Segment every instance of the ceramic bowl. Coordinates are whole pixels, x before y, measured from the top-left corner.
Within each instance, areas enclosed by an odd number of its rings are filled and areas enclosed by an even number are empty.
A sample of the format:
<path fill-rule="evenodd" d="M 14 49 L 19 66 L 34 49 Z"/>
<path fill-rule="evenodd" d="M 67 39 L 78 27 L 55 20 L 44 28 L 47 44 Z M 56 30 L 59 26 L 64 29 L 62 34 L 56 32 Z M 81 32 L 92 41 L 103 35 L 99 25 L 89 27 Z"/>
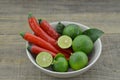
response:
<path fill-rule="evenodd" d="M 40 71 L 51 76 L 62 78 L 67 78 L 76 76 L 82 74 L 84 72 L 85 72 L 91 68 L 96 62 L 100 56 L 102 50 L 102 46 L 101 41 L 99 38 L 94 44 L 94 48 L 90 56 L 90 58 L 89 62 L 87 66 L 79 70 L 73 71 L 69 70 L 68 72 L 56 72 L 54 71 L 50 68 L 43 68 L 38 65 L 37 63 L 36 65 L 35 59 L 27 49 L 26 50 L 27 55 L 30 61 L 38 68 L 39 68 Z M 88 29 L 90 28 L 80 23 L 65 21 L 61 21 L 61 23 L 63 23 L 65 25 L 72 24 L 76 24 L 81 27 L 83 31 L 87 29 Z M 55 27 L 56 26 L 58 22 L 54 22 L 50 23 L 53 27 L 54 29 Z M 26 47 L 30 44 L 26 43 Z"/>

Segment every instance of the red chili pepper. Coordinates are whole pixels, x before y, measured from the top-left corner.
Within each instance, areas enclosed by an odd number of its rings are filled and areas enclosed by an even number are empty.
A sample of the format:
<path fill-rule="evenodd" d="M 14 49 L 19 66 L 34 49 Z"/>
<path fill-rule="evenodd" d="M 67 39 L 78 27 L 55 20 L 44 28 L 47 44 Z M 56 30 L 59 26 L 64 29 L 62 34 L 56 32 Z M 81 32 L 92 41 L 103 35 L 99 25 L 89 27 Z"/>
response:
<path fill-rule="evenodd" d="M 39 24 L 38 24 L 36 19 L 33 15 L 32 17 L 32 14 L 29 14 L 28 17 L 28 21 L 31 29 L 33 30 L 34 34 L 38 36 L 51 44 L 55 47 L 60 51 L 65 52 L 63 53 L 68 53 L 68 54 L 72 53 L 72 51 L 68 49 L 67 50 L 63 50 L 57 45 L 56 40 L 49 36 L 49 35 L 46 33 L 50 31 L 51 33 L 52 34 L 53 33 L 57 35 L 59 35 L 57 32 L 56 33 L 54 29 L 53 31 L 51 25 L 50 27 L 49 25 L 49 30 L 45 30 L 45 32 L 40 26 L 39 28 Z M 41 24 L 46 24 L 47 25 L 47 23 L 42 23 L 45 22 L 45 19 L 44 22 L 43 20 Z M 60 36 L 56 36 L 58 37 Z M 53 32 L 51 32 L 51 31 L 52 31 Z M 54 36 L 55 36 L 55 35 L 54 34 Z M 48 26 L 47 26 L 47 27 L 48 27 Z"/>
<path fill-rule="evenodd" d="M 49 43 L 41 38 L 27 32 L 25 33 L 21 32 L 20 34 L 23 38 L 29 42 L 30 42 L 41 47 L 49 50 L 53 52 L 58 53 L 59 51 Z"/>
<path fill-rule="evenodd" d="M 39 24 L 41 28 L 45 31 L 46 31 L 47 34 L 56 40 L 57 40 L 60 35 L 61 34 L 57 33 L 55 29 L 45 20 L 39 19 Z"/>
<path fill-rule="evenodd" d="M 33 15 L 32 17 L 32 14 L 29 14 L 28 16 L 28 20 L 30 27 L 36 35 L 48 42 L 52 44 L 52 43 L 56 42 L 54 41 L 56 40 L 51 37 L 46 33 L 48 31 L 45 32 L 40 26 L 39 28 L 39 24 L 38 24 L 36 19 Z"/>
<path fill-rule="evenodd" d="M 45 52 L 47 52 L 50 53 L 54 58 L 56 55 L 57 54 L 51 51 L 40 47 L 36 45 L 32 45 L 34 44 L 31 45 L 26 48 L 32 53 L 36 55 L 37 54 L 44 51 Z M 69 59 L 70 55 L 63 53 L 61 54 L 65 55 L 66 59 Z"/>
<path fill-rule="evenodd" d="M 52 43 L 53 42 L 49 42 L 53 44 L 52 45 L 58 49 L 58 50 L 63 52 L 66 53 L 71 54 L 72 52 L 72 50 L 70 49 L 61 49 L 57 44 L 57 40 L 59 36 L 60 38 L 60 34 L 57 33 L 52 27 L 46 20 L 43 20 L 39 19 L 39 24 L 42 29 L 50 36 L 55 39 L 56 39 L 56 42 Z"/>
<path fill-rule="evenodd" d="M 57 45 L 57 41 L 56 43 L 51 44 L 58 50 L 64 53 L 71 55 L 73 51 L 71 51 L 73 50 L 69 48 L 67 49 L 62 49 Z"/>
<path fill-rule="evenodd" d="M 47 52 L 50 53 L 54 58 L 56 55 L 57 54 L 53 52 L 43 48 L 39 47 L 35 45 L 31 45 L 30 47 L 29 45 L 27 49 L 32 53 L 35 54 L 37 54 L 41 52 Z"/>

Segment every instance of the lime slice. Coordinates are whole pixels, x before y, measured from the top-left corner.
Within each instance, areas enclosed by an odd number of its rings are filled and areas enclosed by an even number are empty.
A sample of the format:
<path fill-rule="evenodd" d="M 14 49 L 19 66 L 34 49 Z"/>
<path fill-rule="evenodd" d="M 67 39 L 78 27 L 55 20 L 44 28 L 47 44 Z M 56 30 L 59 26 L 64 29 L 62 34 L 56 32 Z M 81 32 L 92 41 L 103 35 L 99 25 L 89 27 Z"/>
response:
<path fill-rule="evenodd" d="M 58 46 L 63 49 L 67 49 L 67 48 L 71 47 L 72 43 L 72 41 L 71 37 L 70 37 L 66 35 L 62 35 L 64 36 L 60 36 L 58 39 Z"/>
<path fill-rule="evenodd" d="M 53 58 L 51 54 L 47 52 L 41 52 L 37 55 L 36 60 L 37 64 L 42 67 L 46 67 L 50 66 L 53 60 Z"/>

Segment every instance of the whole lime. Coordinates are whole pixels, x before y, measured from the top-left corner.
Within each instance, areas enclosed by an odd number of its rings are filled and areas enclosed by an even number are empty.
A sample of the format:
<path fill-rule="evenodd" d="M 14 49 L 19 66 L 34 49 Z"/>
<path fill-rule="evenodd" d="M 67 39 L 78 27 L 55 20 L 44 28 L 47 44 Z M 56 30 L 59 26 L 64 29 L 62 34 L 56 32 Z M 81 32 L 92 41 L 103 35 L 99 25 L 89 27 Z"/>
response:
<path fill-rule="evenodd" d="M 53 62 L 53 70 L 59 72 L 66 72 L 68 69 L 68 62 L 65 57 L 59 54 L 57 57 L 56 56 Z"/>
<path fill-rule="evenodd" d="M 63 35 L 67 35 L 71 37 L 73 39 L 78 35 L 82 34 L 82 30 L 78 25 L 74 24 L 70 24 L 66 26 L 63 30 Z"/>
<path fill-rule="evenodd" d="M 88 36 L 84 35 L 80 35 L 78 36 L 74 39 L 72 43 L 72 47 L 73 51 L 82 51 L 86 53 L 87 54 L 89 54 L 92 50 L 94 46 L 93 42 L 92 41 Z"/>
<path fill-rule="evenodd" d="M 74 52 L 70 57 L 69 61 L 70 67 L 74 70 L 78 70 L 84 67 L 88 64 L 88 59 L 87 55 L 83 52 L 81 51 L 77 51 L 79 52 Z"/>
<path fill-rule="evenodd" d="M 54 58 L 54 60 L 57 60 L 57 58 L 62 57 L 66 57 L 61 53 L 57 53 L 57 54 Z"/>

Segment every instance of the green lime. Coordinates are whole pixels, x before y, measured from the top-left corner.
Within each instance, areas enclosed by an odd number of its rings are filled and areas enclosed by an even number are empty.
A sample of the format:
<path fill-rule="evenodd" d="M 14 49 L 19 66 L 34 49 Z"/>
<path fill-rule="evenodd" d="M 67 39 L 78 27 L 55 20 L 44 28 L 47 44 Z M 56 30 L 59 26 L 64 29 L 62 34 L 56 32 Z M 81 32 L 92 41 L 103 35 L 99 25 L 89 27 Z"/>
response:
<path fill-rule="evenodd" d="M 60 53 L 56 55 L 56 58 L 54 58 L 53 65 L 53 70 L 59 72 L 66 72 L 68 69 L 68 62 L 64 56 L 61 54 L 60 56 Z"/>
<path fill-rule="evenodd" d="M 93 42 L 92 41 L 88 36 L 84 35 L 80 35 L 78 36 L 74 39 L 72 43 L 72 47 L 73 51 L 82 51 L 86 53 L 87 54 L 89 54 L 92 50 L 94 46 Z"/>
<path fill-rule="evenodd" d="M 50 66 L 53 60 L 53 58 L 51 54 L 47 52 L 41 52 L 37 55 L 36 60 L 37 64 L 42 67 L 46 67 Z"/>
<path fill-rule="evenodd" d="M 53 58 L 56 59 L 60 57 L 65 57 L 62 53 L 59 53 Z"/>
<path fill-rule="evenodd" d="M 59 37 L 57 42 L 59 47 L 63 49 L 67 49 L 67 48 L 71 47 L 72 43 L 72 39 L 68 36 L 66 35 L 61 36 Z"/>
<path fill-rule="evenodd" d="M 78 25 L 74 24 L 70 24 L 66 26 L 63 30 L 63 35 L 67 35 L 71 37 L 73 39 L 77 36 L 81 34 L 82 34 L 82 30 Z"/>
<path fill-rule="evenodd" d="M 58 72 L 66 72 L 68 69 L 68 64 L 67 60 L 63 57 L 60 57 L 55 60 L 54 61 L 53 66 L 53 70 L 57 71 Z"/>
<path fill-rule="evenodd" d="M 88 59 L 87 55 L 83 52 L 81 51 L 77 51 L 79 52 L 74 52 L 70 57 L 69 61 L 70 67 L 74 70 L 78 70 L 84 68 L 88 63 Z"/>

